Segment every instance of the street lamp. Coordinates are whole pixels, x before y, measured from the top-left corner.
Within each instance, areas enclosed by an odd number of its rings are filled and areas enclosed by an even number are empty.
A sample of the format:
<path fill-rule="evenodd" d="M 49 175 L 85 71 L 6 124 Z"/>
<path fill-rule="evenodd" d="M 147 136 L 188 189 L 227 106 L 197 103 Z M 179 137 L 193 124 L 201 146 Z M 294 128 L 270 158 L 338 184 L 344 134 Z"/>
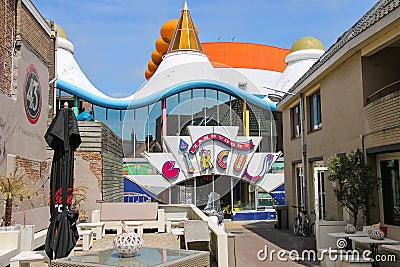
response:
<path fill-rule="evenodd" d="M 300 106 L 300 123 L 301 133 L 300 131 L 301 143 L 302 148 L 301 151 L 302 155 L 301 159 L 302 165 L 303 186 L 302 190 L 303 194 L 302 193 L 303 197 L 304 210 L 307 210 L 307 167 L 306 154 L 307 150 L 306 148 L 305 129 L 304 124 L 305 120 L 304 111 L 304 105 L 303 94 L 298 94 L 290 92 L 282 91 L 280 90 L 267 87 L 262 87 L 276 92 L 278 92 L 289 95 L 296 96 L 299 98 Z"/>

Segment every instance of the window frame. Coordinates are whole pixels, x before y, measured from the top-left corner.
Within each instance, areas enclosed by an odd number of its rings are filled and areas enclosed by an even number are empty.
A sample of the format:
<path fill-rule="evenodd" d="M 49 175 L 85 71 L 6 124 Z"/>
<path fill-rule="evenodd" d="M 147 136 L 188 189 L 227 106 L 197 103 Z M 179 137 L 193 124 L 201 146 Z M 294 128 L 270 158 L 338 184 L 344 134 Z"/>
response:
<path fill-rule="evenodd" d="M 321 101 L 321 97 L 320 90 L 318 90 L 309 96 L 308 97 L 308 102 L 309 110 L 308 114 L 309 122 L 309 132 L 317 131 L 318 130 L 322 128 L 322 122 Z M 316 124 L 314 120 L 315 118 L 315 109 L 316 107 L 317 116 L 317 122 Z M 316 99 L 317 103 L 314 103 L 314 99 Z"/>
<path fill-rule="evenodd" d="M 291 137 L 292 139 L 296 139 L 301 137 L 301 130 L 302 132 L 301 125 L 301 120 L 300 103 L 290 109 L 291 125 Z M 298 131 L 297 129 L 298 126 Z M 296 119 L 297 117 L 297 121 Z"/>

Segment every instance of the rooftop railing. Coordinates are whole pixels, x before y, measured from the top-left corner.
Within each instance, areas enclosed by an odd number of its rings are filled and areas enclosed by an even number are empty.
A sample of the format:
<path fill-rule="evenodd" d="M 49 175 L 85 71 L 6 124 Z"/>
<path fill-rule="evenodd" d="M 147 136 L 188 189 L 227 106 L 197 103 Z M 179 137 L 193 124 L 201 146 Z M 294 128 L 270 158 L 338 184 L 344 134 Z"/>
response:
<path fill-rule="evenodd" d="M 391 83 L 381 88 L 367 97 L 366 102 L 368 104 L 380 98 L 396 91 L 400 90 L 400 80 L 397 81 L 392 83 Z"/>

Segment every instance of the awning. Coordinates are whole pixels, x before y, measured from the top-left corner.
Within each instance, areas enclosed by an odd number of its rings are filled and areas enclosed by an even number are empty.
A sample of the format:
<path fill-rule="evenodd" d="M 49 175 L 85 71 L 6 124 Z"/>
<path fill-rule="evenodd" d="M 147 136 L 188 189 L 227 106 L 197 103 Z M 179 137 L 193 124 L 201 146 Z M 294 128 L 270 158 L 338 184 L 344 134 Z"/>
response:
<path fill-rule="evenodd" d="M 154 199 L 156 199 L 156 195 L 150 191 L 144 188 L 131 180 L 127 177 L 124 177 L 124 193 L 131 192 L 133 192 L 146 195 L 151 198 Z"/>

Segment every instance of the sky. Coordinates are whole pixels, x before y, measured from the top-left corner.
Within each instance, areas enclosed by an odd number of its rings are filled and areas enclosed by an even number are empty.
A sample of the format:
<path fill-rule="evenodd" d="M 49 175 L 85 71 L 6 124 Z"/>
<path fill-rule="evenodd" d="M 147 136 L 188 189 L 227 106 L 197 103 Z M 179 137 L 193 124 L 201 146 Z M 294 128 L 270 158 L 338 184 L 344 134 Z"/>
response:
<path fill-rule="evenodd" d="M 149 1 L 127 0 L 84 0 L 31 0 L 47 20 L 53 20 L 65 30 L 69 39 L 74 45 L 74 56 L 81 68 L 89 79 L 99 90 L 112 97 L 125 97 L 135 92 L 145 80 L 144 75 L 162 25 L 168 20 L 179 17 L 184 0 L 155 0 Z M 232 41 L 264 44 L 289 49 L 297 39 L 306 36 L 312 36 L 320 40 L 328 48 L 375 4 L 377 0 L 253 0 L 249 1 L 239 0 L 187 0 L 194 23 L 199 27 L 199 37 L 201 42 Z"/>

